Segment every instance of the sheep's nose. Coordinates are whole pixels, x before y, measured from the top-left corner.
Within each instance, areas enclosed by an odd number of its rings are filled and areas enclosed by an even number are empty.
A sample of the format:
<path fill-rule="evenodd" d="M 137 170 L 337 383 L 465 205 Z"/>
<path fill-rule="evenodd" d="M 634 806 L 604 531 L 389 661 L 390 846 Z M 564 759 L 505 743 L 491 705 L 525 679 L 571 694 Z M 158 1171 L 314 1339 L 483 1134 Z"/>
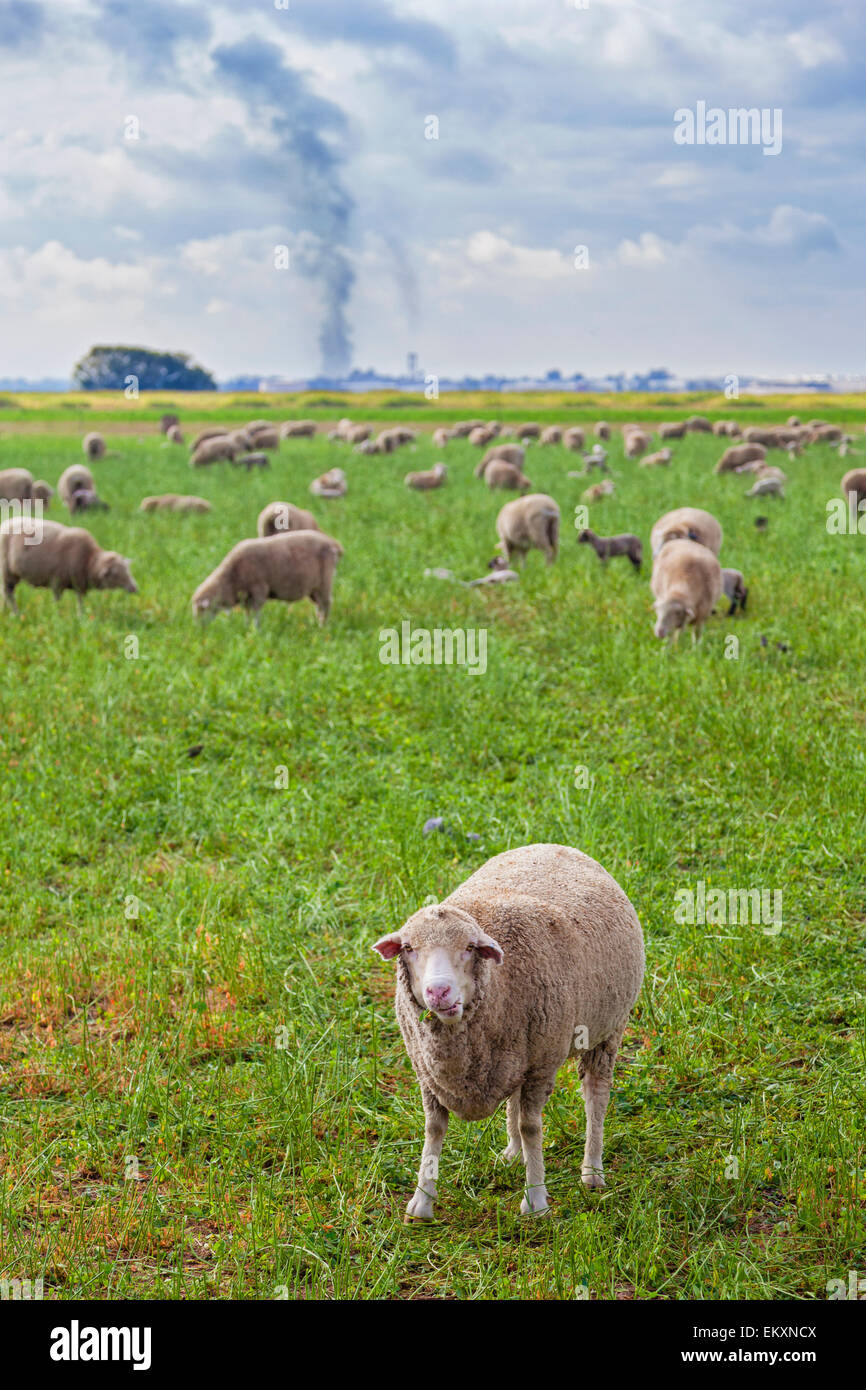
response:
<path fill-rule="evenodd" d="M 425 997 L 432 1008 L 437 1009 L 448 1006 L 450 999 L 451 989 L 448 984 L 429 986 L 425 988 Z"/>

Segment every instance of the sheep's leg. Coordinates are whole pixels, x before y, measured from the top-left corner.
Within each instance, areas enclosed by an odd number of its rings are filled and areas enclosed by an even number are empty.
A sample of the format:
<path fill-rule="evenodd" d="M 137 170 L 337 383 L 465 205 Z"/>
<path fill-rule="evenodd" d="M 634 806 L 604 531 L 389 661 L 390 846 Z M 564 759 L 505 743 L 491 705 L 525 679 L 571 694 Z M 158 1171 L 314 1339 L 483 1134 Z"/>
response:
<path fill-rule="evenodd" d="M 436 1198 L 439 1160 L 448 1124 L 449 1113 L 429 1090 L 422 1086 L 422 1097 L 425 1113 L 425 1137 L 415 1192 L 406 1209 L 406 1221 L 434 1219 L 433 1205 Z"/>
<path fill-rule="evenodd" d="M 553 1088 L 553 1082 L 526 1082 L 521 1089 L 520 1098 L 519 1130 L 526 1168 L 525 1193 L 521 1206 L 521 1214 L 541 1214 L 549 1209 L 547 1189 L 545 1183 L 545 1171 L 542 1142 L 543 1137 L 542 1122 L 543 1107 Z"/>
<path fill-rule="evenodd" d="M 5 603 L 15 615 L 19 612 L 15 598 L 15 582 L 11 583 L 7 580 L 4 585 L 4 595 Z"/>
<path fill-rule="evenodd" d="M 520 1092 L 516 1091 L 508 1098 L 506 1110 L 506 1118 L 508 1141 L 506 1148 L 502 1151 L 500 1156 L 503 1161 L 510 1162 L 522 1157 L 523 1153 L 519 1125 L 520 1101 Z"/>
<path fill-rule="evenodd" d="M 604 1188 L 603 1157 L 604 1122 L 608 1104 L 615 1060 L 622 1034 L 620 1032 L 591 1050 L 583 1052 L 579 1065 L 579 1072 L 586 1113 L 586 1133 L 585 1148 L 581 1174 L 583 1183 L 590 1188 Z"/>
<path fill-rule="evenodd" d="M 319 626 L 324 626 L 329 614 L 331 601 L 330 596 L 322 591 L 316 591 L 310 595 L 317 611 L 317 618 Z"/>

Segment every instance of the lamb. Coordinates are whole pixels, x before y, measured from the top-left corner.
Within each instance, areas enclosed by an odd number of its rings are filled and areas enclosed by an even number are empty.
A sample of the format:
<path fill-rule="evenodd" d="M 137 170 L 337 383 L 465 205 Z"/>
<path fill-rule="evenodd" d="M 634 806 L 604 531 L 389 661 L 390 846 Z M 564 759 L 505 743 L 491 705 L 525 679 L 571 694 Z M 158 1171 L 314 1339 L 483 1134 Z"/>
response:
<path fill-rule="evenodd" d="M 546 427 L 541 431 L 540 438 L 541 445 L 552 445 L 562 443 L 562 428 L 556 425 L 551 425 Z"/>
<path fill-rule="evenodd" d="M 433 431 L 432 440 L 434 446 L 438 449 L 444 448 L 453 436 L 452 431 L 444 427 L 438 427 Z"/>
<path fill-rule="evenodd" d="M 581 454 L 585 465 L 584 472 L 589 473 L 593 467 L 598 467 L 601 472 L 607 471 L 607 461 L 608 457 L 607 453 L 600 444 L 596 443 L 592 451 Z M 569 473 L 569 476 L 582 476 L 578 473 Z"/>
<path fill-rule="evenodd" d="M 640 571 L 642 560 L 642 543 L 636 535 L 628 533 L 606 538 L 600 537 L 593 531 L 587 528 L 580 531 L 577 537 L 577 542 L 591 544 L 603 565 L 610 558 L 626 555 L 636 571 Z"/>
<path fill-rule="evenodd" d="M 156 510 L 166 510 L 174 512 L 193 513 L 208 513 L 213 510 L 211 503 L 200 497 L 193 495 L 180 495 L 171 493 L 146 497 L 139 503 L 139 510 L 143 512 L 150 512 Z"/>
<path fill-rule="evenodd" d="M 340 468 L 334 468 L 314 480 L 310 485 L 309 490 L 312 495 L 330 499 L 339 498 L 345 495 L 347 491 L 347 482 L 345 474 Z"/>
<path fill-rule="evenodd" d="M 90 589 L 119 589 L 136 594 L 138 589 L 130 570 L 131 561 L 113 551 L 104 551 L 86 530 L 43 520 L 35 531 L 32 519 L 13 518 L 0 525 L 0 577 L 7 606 L 16 614 L 15 589 L 21 581 L 36 587 L 50 587 L 57 600 L 67 588 L 77 593 L 79 612 L 83 611 L 83 597 Z"/>
<path fill-rule="evenodd" d="M 784 483 L 781 479 L 772 476 L 758 477 L 752 487 L 743 495 L 750 497 L 774 496 L 784 499 L 785 495 L 784 488 Z"/>
<path fill-rule="evenodd" d="M 691 626 L 693 643 L 699 640 L 703 627 L 714 608 L 722 591 L 721 568 L 715 554 L 704 545 L 692 540 L 677 539 L 667 542 L 655 557 L 651 582 L 657 618 L 654 631 L 657 638 L 666 639 L 672 635 L 675 642 L 684 627 Z"/>
<path fill-rule="evenodd" d="M 483 477 L 488 466 L 495 460 L 505 461 L 522 470 L 525 459 L 525 450 L 522 446 L 514 444 L 497 444 L 487 450 L 473 471 L 475 477 Z"/>
<path fill-rule="evenodd" d="M 82 443 L 82 448 L 86 458 L 91 461 L 104 457 L 106 453 L 106 448 L 104 439 L 98 432 L 91 432 L 84 436 Z"/>
<path fill-rule="evenodd" d="M 87 510 L 110 510 L 109 504 L 100 499 L 94 489 L 80 489 L 73 494 L 69 508 L 71 516 Z"/>
<path fill-rule="evenodd" d="M 545 556 L 547 565 L 553 564 L 557 557 L 560 522 L 560 510 L 555 500 L 546 494 L 529 494 L 508 502 L 502 508 L 497 518 L 496 527 L 500 547 L 509 566 L 513 556 L 518 556 L 522 565 L 530 548 L 539 548 Z"/>
<path fill-rule="evenodd" d="M 716 556 L 720 553 L 723 536 L 721 525 L 710 513 L 698 508 L 682 507 L 665 514 L 653 526 L 650 537 L 651 553 L 655 557 L 668 542 L 680 539 L 689 539 L 705 546 Z"/>
<path fill-rule="evenodd" d="M 758 443 L 746 443 L 741 445 L 730 447 L 725 450 L 715 466 L 715 473 L 720 474 L 737 470 L 754 461 L 763 461 L 766 457 L 766 446 Z"/>
<path fill-rule="evenodd" d="M 180 426 L 179 418 L 176 414 L 170 413 L 165 413 L 160 418 L 158 425 L 159 431 L 165 435 L 168 435 L 171 429 Z"/>
<path fill-rule="evenodd" d="M 306 421 L 290 421 L 283 424 L 280 429 L 280 434 L 283 439 L 298 438 L 310 438 L 315 436 L 316 430 L 316 425 L 314 421 L 304 420 Z"/>
<path fill-rule="evenodd" d="M 270 461 L 266 452 L 258 451 L 244 453 L 237 457 L 232 459 L 233 465 L 237 467 L 244 467 L 249 473 L 253 468 L 266 469 L 270 468 Z"/>
<path fill-rule="evenodd" d="M 679 421 L 681 422 L 664 423 L 659 426 L 658 433 L 660 440 L 675 439 L 683 438 L 686 433 L 686 421 Z"/>
<path fill-rule="evenodd" d="M 646 468 L 660 466 L 669 466 L 672 456 L 672 452 L 668 447 L 661 450 L 645 456 L 640 461 L 639 466 Z"/>
<path fill-rule="evenodd" d="M 489 464 L 484 473 L 484 481 L 491 490 L 500 489 L 526 491 L 532 487 L 532 483 L 519 468 L 502 459 L 494 459 Z"/>
<path fill-rule="evenodd" d="M 627 458 L 634 459 L 646 452 L 650 445 L 650 437 L 643 431 L 633 429 L 624 436 L 624 450 Z"/>
<path fill-rule="evenodd" d="M 438 488 L 444 485 L 447 473 L 447 469 L 444 463 L 438 461 L 431 470 L 408 473 L 404 480 L 406 486 L 416 490 L 430 490 Z"/>
<path fill-rule="evenodd" d="M 605 441 L 610 440 L 611 428 L 607 422 L 596 422 L 593 433 L 597 439 Z"/>
<path fill-rule="evenodd" d="M 77 511 L 97 506 L 107 509 L 107 505 L 99 501 L 93 476 L 89 469 L 83 465 L 71 465 L 62 473 L 57 486 L 57 490 L 61 500 L 72 515 Z"/>
<path fill-rule="evenodd" d="M 574 452 L 580 452 L 584 448 L 585 440 L 585 432 L 581 427 L 572 426 L 565 430 L 562 437 L 562 442 L 567 449 Z"/>
<path fill-rule="evenodd" d="M 308 598 L 315 604 L 319 626 L 324 624 L 330 611 L 333 579 L 337 564 L 344 551 L 337 541 L 319 531 L 302 530 L 239 542 L 195 592 L 191 601 L 194 615 L 211 618 L 218 612 L 242 603 L 258 628 L 262 608 L 267 600 L 273 598 L 289 603 Z"/>
<path fill-rule="evenodd" d="M 207 466 L 213 463 L 225 460 L 233 461 L 239 448 L 226 434 L 208 439 L 195 447 L 190 459 L 190 467 L 196 467 Z"/>
<path fill-rule="evenodd" d="M 594 502 L 602 500 L 605 497 L 613 494 L 615 486 L 611 479 L 606 479 L 601 482 L 595 484 L 586 489 L 581 496 L 581 500 L 585 502 Z"/>
<path fill-rule="evenodd" d="M 728 616 L 734 616 L 738 609 L 744 613 L 748 596 L 748 590 L 745 585 L 744 578 L 741 572 L 735 569 L 723 568 L 721 571 L 723 592 L 730 602 L 730 606 Z"/>
<path fill-rule="evenodd" d="M 287 532 L 306 530 L 319 532 L 321 528 L 311 512 L 286 502 L 275 501 L 265 505 L 257 519 L 257 536 L 262 538 Z"/>
<path fill-rule="evenodd" d="M 631 1009 L 642 986 L 645 958 L 641 925 L 627 895 L 601 865 L 573 847 L 533 843 L 492 857 L 441 903 L 421 908 L 399 930 L 381 938 L 373 947 L 386 961 L 398 957 L 395 1009 L 402 1036 L 420 1086 L 425 1115 L 425 1137 L 416 1190 L 407 1208 L 407 1220 L 432 1220 L 440 1156 L 450 1112 L 467 1121 L 489 1118 L 506 1101 L 507 1146 L 501 1157 L 509 1162 L 521 1159 L 526 1168 L 522 1214 L 545 1213 L 549 1206 L 542 1145 L 542 1111 L 562 1064 L 577 1056 L 587 1122 L 581 1177 L 587 1188 L 603 1188 L 603 1130 L 615 1061 Z"/>

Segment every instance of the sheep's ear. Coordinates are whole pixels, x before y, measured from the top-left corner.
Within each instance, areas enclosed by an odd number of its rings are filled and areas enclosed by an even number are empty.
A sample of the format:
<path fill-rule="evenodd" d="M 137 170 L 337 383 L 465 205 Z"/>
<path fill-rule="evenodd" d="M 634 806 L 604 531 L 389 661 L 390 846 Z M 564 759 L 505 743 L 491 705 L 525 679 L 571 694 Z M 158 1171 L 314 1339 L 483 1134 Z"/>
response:
<path fill-rule="evenodd" d="M 398 931 L 389 935 L 383 937 L 373 945 L 372 949 L 379 953 L 384 960 L 389 960 L 399 954 L 403 947 L 401 935 Z"/>
<path fill-rule="evenodd" d="M 493 960 L 496 964 L 501 964 L 504 958 L 504 952 L 497 942 L 491 937 L 484 933 L 479 933 L 478 937 L 472 943 L 472 947 L 481 958 Z"/>

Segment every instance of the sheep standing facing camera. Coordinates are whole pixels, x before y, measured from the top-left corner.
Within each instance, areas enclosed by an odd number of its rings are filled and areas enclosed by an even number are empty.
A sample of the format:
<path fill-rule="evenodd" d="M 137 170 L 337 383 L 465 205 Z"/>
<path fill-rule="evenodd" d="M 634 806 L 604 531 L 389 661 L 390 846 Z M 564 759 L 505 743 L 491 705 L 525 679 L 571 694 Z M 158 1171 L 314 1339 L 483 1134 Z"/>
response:
<path fill-rule="evenodd" d="M 717 557 L 704 545 L 692 540 L 675 539 L 666 543 L 655 557 L 651 581 L 656 613 L 655 636 L 661 639 L 672 637 L 675 643 L 684 627 L 691 626 L 693 643 L 699 640 L 703 627 L 713 610 L 723 590 L 722 572 Z"/>
<path fill-rule="evenodd" d="M 587 1124 L 581 1176 L 586 1187 L 603 1187 L 603 1128 L 616 1056 L 630 1012 L 641 988 L 645 961 L 641 926 L 627 895 L 599 863 L 572 847 L 536 843 L 499 854 L 482 866 L 440 904 L 421 908 L 397 931 L 381 938 L 373 947 L 386 960 L 398 958 L 395 1006 L 400 1029 L 420 1086 L 425 1115 L 425 1137 L 415 1193 L 407 1206 L 407 1220 L 431 1220 L 437 1192 L 438 1162 L 451 1112 L 466 1121 L 487 1119 L 505 1101 L 508 1142 L 502 1159 L 523 1161 L 526 1172 L 522 1214 L 548 1211 L 542 1143 L 542 1112 L 563 1063 L 577 1055 Z"/>

